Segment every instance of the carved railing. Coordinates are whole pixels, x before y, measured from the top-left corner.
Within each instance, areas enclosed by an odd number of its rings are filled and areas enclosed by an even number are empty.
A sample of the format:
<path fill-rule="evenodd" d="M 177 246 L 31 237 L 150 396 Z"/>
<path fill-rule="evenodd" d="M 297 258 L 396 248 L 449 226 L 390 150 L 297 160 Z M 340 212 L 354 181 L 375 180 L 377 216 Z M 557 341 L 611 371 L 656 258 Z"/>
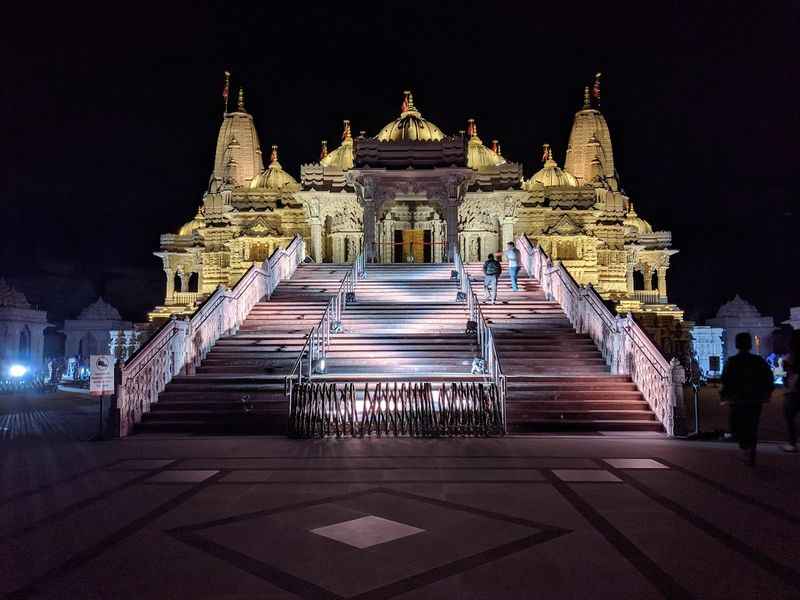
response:
<path fill-rule="evenodd" d="M 667 298 L 661 295 L 658 290 L 634 290 L 631 294 L 634 299 L 646 304 L 667 304 Z"/>
<path fill-rule="evenodd" d="M 353 382 L 342 385 L 310 382 L 306 382 L 292 387 L 292 399 L 289 417 L 290 436 L 303 438 L 383 435 L 425 437 L 462 436 L 486 436 L 504 433 L 501 397 L 497 388 L 492 382 L 455 382 L 443 383 L 436 390 L 430 382 L 402 382 L 367 384 L 358 390 Z"/>
<path fill-rule="evenodd" d="M 579 285 L 564 266 L 557 262 L 553 262 L 540 247 L 533 245 L 524 234 L 516 239 L 516 247 L 520 251 L 523 265 L 530 276 L 539 282 L 548 299 L 557 301 L 578 333 L 588 334 L 600 350 L 605 361 L 613 373 L 629 375 L 641 392 L 667 433 L 671 436 L 675 434 L 674 420 L 676 412 L 680 411 L 683 404 L 684 369 L 676 359 L 668 361 L 629 314 L 623 317 L 613 315 L 591 285 L 585 286 Z"/>
<path fill-rule="evenodd" d="M 173 297 L 173 303 L 178 304 L 189 306 L 193 306 L 200 296 L 199 292 L 174 292 Z"/>
<path fill-rule="evenodd" d="M 339 328 L 343 312 L 350 298 L 354 298 L 358 279 L 364 276 L 365 264 L 365 256 L 363 249 L 354 261 L 350 269 L 342 280 L 336 294 L 331 297 L 319 321 L 307 335 L 304 345 L 301 349 L 292 369 L 285 379 L 285 389 L 289 403 L 289 410 L 292 411 L 293 388 L 310 379 L 313 374 L 318 361 L 326 357 L 332 334 Z"/>
<path fill-rule="evenodd" d="M 129 435 L 133 427 L 158 399 L 158 395 L 175 375 L 182 373 L 193 373 L 220 337 L 235 333 L 257 302 L 270 295 L 281 280 L 289 279 L 305 256 L 304 241 L 296 235 L 286 250 L 278 249 L 260 266 L 252 266 L 231 290 L 221 286 L 201 304 L 189 319 L 172 319 L 166 323 L 121 367 L 121 382 L 117 394 L 117 408 L 119 415 L 121 436 Z"/>
<path fill-rule="evenodd" d="M 454 266 L 458 274 L 460 290 L 464 294 L 470 321 L 475 321 L 478 344 L 484 364 L 484 370 L 498 390 L 502 411 L 502 424 L 506 423 L 505 414 L 506 380 L 502 370 L 495 344 L 493 332 L 481 308 L 479 300 L 472 287 L 470 278 L 457 249 L 454 254 Z"/>

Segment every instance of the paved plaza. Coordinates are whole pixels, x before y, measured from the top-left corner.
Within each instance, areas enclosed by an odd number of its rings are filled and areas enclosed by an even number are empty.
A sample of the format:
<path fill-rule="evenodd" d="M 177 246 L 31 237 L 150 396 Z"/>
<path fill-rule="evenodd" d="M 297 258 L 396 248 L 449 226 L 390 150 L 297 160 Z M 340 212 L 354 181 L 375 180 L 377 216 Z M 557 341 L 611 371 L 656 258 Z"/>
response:
<path fill-rule="evenodd" d="M 782 454 L 774 444 L 764 444 L 755 470 L 740 464 L 733 444 L 672 441 L 655 434 L 599 435 L 430 440 L 390 439 L 300 441 L 259 437 L 140 437 L 96 443 L 25 438 L 3 442 L 0 530 L 0 592 L 10 598 L 190 598 L 196 599 L 283 598 L 800 598 L 800 456 Z"/>

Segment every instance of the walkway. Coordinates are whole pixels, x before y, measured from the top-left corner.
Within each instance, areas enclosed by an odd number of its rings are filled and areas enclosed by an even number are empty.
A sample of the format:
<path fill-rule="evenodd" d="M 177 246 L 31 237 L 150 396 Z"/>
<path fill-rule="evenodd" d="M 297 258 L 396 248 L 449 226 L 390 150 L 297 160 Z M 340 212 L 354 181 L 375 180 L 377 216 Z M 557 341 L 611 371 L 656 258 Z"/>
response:
<path fill-rule="evenodd" d="M 704 598 L 800 598 L 800 457 L 780 454 L 775 446 L 765 447 L 755 471 L 738 463 L 733 445 L 672 442 L 656 434 L 613 435 L 510 437 L 502 439 L 293 441 L 280 438 L 166 438 L 151 435 L 104 443 L 6 443 L 0 475 L 4 484 L 0 504 L 0 593 L 12 598 L 197 598 Z"/>

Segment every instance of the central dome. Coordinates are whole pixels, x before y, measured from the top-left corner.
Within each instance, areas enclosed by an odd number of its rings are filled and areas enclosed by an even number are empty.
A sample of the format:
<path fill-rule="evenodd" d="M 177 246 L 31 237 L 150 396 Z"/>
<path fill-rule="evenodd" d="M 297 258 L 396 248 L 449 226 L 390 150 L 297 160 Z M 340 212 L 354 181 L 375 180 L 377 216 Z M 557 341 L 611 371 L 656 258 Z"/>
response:
<path fill-rule="evenodd" d="M 440 141 L 445 137 L 443 132 L 434 124 L 424 119 L 414 105 L 412 93 L 406 90 L 400 117 L 386 125 L 376 136 L 377 140 L 385 142 L 416 141 Z"/>

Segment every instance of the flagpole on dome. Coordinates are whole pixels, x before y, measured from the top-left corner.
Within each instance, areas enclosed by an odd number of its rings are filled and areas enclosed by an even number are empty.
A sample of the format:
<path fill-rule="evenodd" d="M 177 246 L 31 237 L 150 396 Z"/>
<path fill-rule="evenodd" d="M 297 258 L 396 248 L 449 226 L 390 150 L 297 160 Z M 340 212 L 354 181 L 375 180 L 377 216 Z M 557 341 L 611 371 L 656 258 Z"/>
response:
<path fill-rule="evenodd" d="M 600 85 L 600 79 L 603 73 L 599 72 L 595 75 L 594 83 L 592 89 L 592 95 L 595 100 L 597 106 L 599 107 L 600 105 L 601 90 Z"/>
<path fill-rule="evenodd" d="M 224 86 L 222 95 L 224 99 L 224 114 L 228 113 L 228 103 L 230 87 L 230 78 L 231 74 L 227 69 L 224 73 Z"/>

